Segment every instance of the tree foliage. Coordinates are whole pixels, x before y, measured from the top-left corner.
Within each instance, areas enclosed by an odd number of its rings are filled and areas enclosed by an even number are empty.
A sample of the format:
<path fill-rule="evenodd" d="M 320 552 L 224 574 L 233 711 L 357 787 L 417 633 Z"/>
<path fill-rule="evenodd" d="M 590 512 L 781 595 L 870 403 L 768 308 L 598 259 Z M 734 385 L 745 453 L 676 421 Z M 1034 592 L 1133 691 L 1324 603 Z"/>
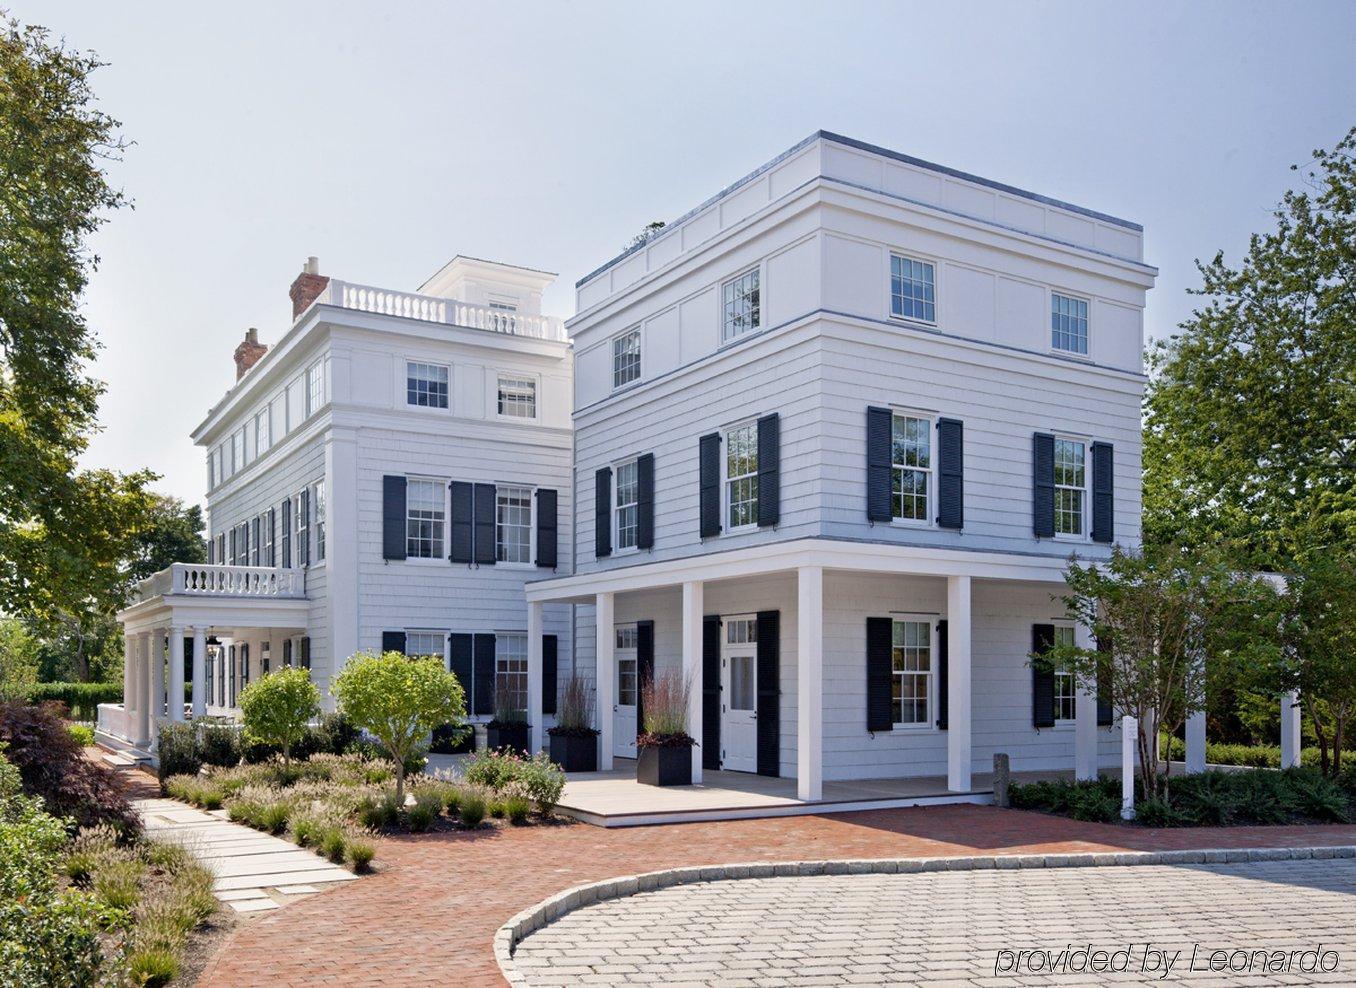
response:
<path fill-rule="evenodd" d="M 285 765 L 290 763 L 291 747 L 306 736 L 309 722 L 320 713 L 320 695 L 307 670 L 299 667 L 287 667 L 264 676 L 248 685 L 241 694 L 239 699 L 245 730 L 251 739 L 281 747 Z"/>
<path fill-rule="evenodd" d="M 24 625 L 17 619 L 0 617 L 0 701 L 16 699 L 26 699 L 37 679 L 39 644 Z"/>

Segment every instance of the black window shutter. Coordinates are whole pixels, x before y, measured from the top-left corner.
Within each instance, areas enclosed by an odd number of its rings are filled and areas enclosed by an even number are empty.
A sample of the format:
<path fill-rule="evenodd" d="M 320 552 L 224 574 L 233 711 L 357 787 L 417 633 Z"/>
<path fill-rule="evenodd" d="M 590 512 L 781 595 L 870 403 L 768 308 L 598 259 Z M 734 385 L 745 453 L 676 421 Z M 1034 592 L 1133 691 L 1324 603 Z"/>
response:
<path fill-rule="evenodd" d="M 309 670 L 311 667 L 311 662 L 310 649 L 311 641 L 309 637 L 305 636 L 300 639 L 300 664 L 302 668 Z"/>
<path fill-rule="evenodd" d="M 654 542 L 654 502 L 655 492 L 654 455 L 650 452 L 637 457 L 637 548 L 642 549 L 652 549 Z"/>
<path fill-rule="evenodd" d="M 300 514 L 299 530 L 297 534 L 298 540 L 298 553 L 301 564 L 309 566 L 310 560 L 310 494 L 309 489 L 304 489 L 299 494 Z"/>
<path fill-rule="evenodd" d="M 1094 542 L 1111 543 L 1114 537 L 1114 454 L 1112 445 L 1104 442 L 1093 442 L 1091 446 L 1092 462 L 1092 520 L 1091 537 Z"/>
<path fill-rule="evenodd" d="M 290 498 L 284 498 L 281 505 L 282 532 L 281 541 L 282 568 L 291 568 L 291 503 Z"/>
<path fill-rule="evenodd" d="M 272 566 L 277 566 L 277 512 L 275 508 L 270 508 L 268 517 L 269 545 L 269 556 L 267 565 Z"/>
<path fill-rule="evenodd" d="M 474 715 L 492 715 L 494 711 L 494 692 L 496 673 L 495 644 L 495 635 L 481 633 L 473 635 L 473 649 Z"/>
<path fill-rule="evenodd" d="M 291 667 L 293 663 L 292 644 L 292 639 L 288 638 L 283 640 L 282 657 L 283 655 L 283 665 L 286 667 Z"/>
<path fill-rule="evenodd" d="M 595 474 L 595 558 L 603 558 L 611 555 L 611 484 L 612 472 L 610 467 L 598 468 Z"/>
<path fill-rule="evenodd" d="M 264 561 L 261 556 L 260 544 L 260 536 L 261 530 L 260 523 L 260 519 L 257 517 L 251 520 L 252 537 L 251 564 L 257 566 L 262 565 Z"/>
<path fill-rule="evenodd" d="M 467 711 L 471 712 L 473 708 L 472 684 L 473 680 L 473 635 L 463 633 L 454 633 L 449 636 L 449 669 L 456 676 L 462 687 Z"/>
<path fill-rule="evenodd" d="M 229 532 L 229 552 L 228 561 L 229 565 L 238 565 L 237 548 L 237 529 L 233 526 Z"/>
<path fill-rule="evenodd" d="M 405 476 L 387 475 L 383 477 L 383 507 L 382 511 L 383 527 L 383 558 L 389 560 L 405 560 L 407 553 L 407 481 Z"/>
<path fill-rule="evenodd" d="M 763 527 L 778 525 L 780 517 L 780 441 L 779 414 L 773 413 L 759 419 L 757 425 L 758 451 L 758 526 Z"/>
<path fill-rule="evenodd" d="M 937 692 L 938 712 L 936 723 L 938 728 L 944 730 L 948 729 L 949 675 L 949 657 L 948 624 L 947 620 L 939 620 L 937 624 L 938 674 L 938 688 Z"/>
<path fill-rule="evenodd" d="M 474 562 L 479 565 L 494 565 L 497 557 L 496 544 L 496 486 L 492 484 L 476 483 L 474 487 L 473 505 L 474 521 Z"/>
<path fill-rule="evenodd" d="M 637 621 L 637 694 L 636 699 L 637 735 L 644 733 L 644 712 L 643 697 L 644 685 L 653 680 L 654 670 L 654 622 L 650 620 Z"/>
<path fill-rule="evenodd" d="M 555 714 L 557 709 L 558 673 L 558 642 L 557 635 L 542 635 L 542 714 Z"/>
<path fill-rule="evenodd" d="M 1054 701 L 1055 673 L 1053 669 L 1033 663 L 1032 668 L 1033 725 L 1037 728 L 1054 726 L 1055 720 Z M 1033 624 L 1032 629 L 1032 654 L 1042 656 L 1054 646 L 1054 624 Z"/>
<path fill-rule="evenodd" d="M 450 485 L 450 522 L 449 557 L 451 562 L 470 564 L 473 560 L 474 531 L 473 526 L 473 487 L 470 483 L 453 481 Z"/>
<path fill-rule="evenodd" d="M 1033 532 L 1036 537 L 1054 537 L 1054 436 L 1049 434 L 1037 433 L 1033 437 Z"/>
<path fill-rule="evenodd" d="M 402 631 L 382 631 L 382 643 L 381 647 L 383 652 L 394 651 L 404 654 L 406 649 L 406 634 Z"/>
<path fill-rule="evenodd" d="M 957 419 L 940 418 L 937 427 L 938 463 L 938 508 L 937 523 L 941 528 L 959 529 L 963 527 L 964 514 L 963 443 L 963 423 Z"/>
<path fill-rule="evenodd" d="M 756 673 L 757 691 L 756 712 L 757 746 L 757 774 L 776 777 L 780 775 L 780 660 L 779 611 L 761 611 L 756 615 L 757 631 Z"/>
<path fill-rule="evenodd" d="M 216 563 L 215 555 L 216 539 L 209 539 L 207 546 L 207 561 L 210 566 Z"/>
<path fill-rule="evenodd" d="M 892 412 L 889 408 L 867 407 L 867 441 L 866 446 L 867 468 L 867 518 L 873 522 L 890 522 L 893 516 L 892 493 Z"/>
<path fill-rule="evenodd" d="M 868 732 L 892 731 L 893 726 L 892 703 L 892 677 L 893 623 L 890 617 L 871 617 L 866 619 L 866 725 Z"/>
<path fill-rule="evenodd" d="M 558 500 L 557 491 L 553 489 L 539 488 L 536 492 L 536 555 L 535 564 L 539 567 L 555 569 L 558 562 Z"/>
<path fill-rule="evenodd" d="M 720 477 L 721 436 L 717 432 L 700 437 L 699 442 L 699 537 L 704 538 L 718 536 L 721 530 L 720 516 L 721 512 Z"/>
<path fill-rule="evenodd" d="M 720 768 L 721 708 L 721 619 L 714 615 L 703 618 L 703 653 L 702 670 L 703 719 L 701 739 L 703 768 L 715 770 Z"/>
<path fill-rule="evenodd" d="M 1112 702 L 1109 675 L 1109 670 L 1105 671 L 1099 670 L 1096 686 L 1096 696 L 1097 708 L 1096 717 L 1098 726 L 1111 726 L 1114 722 L 1114 712 Z M 1099 637 L 1097 641 L 1097 651 L 1107 653 L 1105 661 L 1111 662 L 1112 644 L 1109 637 Z"/>

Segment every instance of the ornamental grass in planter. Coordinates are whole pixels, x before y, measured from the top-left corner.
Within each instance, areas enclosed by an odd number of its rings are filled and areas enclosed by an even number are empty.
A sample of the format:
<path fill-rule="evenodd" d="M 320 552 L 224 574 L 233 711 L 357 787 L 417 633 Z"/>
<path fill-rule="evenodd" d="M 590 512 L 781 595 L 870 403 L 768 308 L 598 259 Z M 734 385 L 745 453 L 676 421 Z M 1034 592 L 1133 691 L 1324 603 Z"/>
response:
<path fill-rule="evenodd" d="M 527 720 L 526 711 L 515 705 L 511 693 L 502 679 L 496 683 L 493 719 L 486 724 L 487 747 L 492 750 L 498 750 L 506 747 L 518 752 L 527 753 L 529 746 L 529 725 Z"/>
<path fill-rule="evenodd" d="M 568 772 L 592 772 L 598 769 L 598 742 L 599 732 L 593 725 L 591 698 L 585 681 L 573 674 L 566 683 L 560 699 L 557 715 L 557 725 L 548 730 L 551 761 Z"/>
<path fill-rule="evenodd" d="M 692 684 L 676 672 L 666 672 L 645 680 L 641 687 L 644 715 L 643 732 L 637 739 L 637 781 L 652 785 L 691 785 L 692 749 L 697 743 L 687 732 L 687 720 Z"/>

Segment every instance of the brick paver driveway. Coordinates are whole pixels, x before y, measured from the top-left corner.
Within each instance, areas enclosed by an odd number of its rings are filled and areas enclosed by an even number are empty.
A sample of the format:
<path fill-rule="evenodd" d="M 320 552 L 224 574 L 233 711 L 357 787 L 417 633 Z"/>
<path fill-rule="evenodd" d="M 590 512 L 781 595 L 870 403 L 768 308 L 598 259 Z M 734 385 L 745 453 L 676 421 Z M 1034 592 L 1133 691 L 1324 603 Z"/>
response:
<path fill-rule="evenodd" d="M 523 939 L 513 962 L 531 986 L 664 984 L 717 985 L 727 988 L 762 985 L 947 984 L 976 986 L 1102 983 L 1111 980 L 1158 985 L 1356 983 L 1356 859 L 1209 865 L 1075 868 L 769 878 L 681 885 L 583 907 Z M 1236 947 L 1268 954 L 1231 954 Z"/>
<path fill-rule="evenodd" d="M 380 840 L 377 859 L 381 872 L 240 925 L 205 971 L 200 983 L 209 986 L 360 985 L 503 985 L 493 954 L 493 932 L 518 911 L 573 885 L 638 872 L 693 865 L 755 861 L 1222 847 L 1254 847 L 1356 844 L 1356 826 L 1248 828 L 1158 831 L 1085 823 L 1021 811 L 975 806 L 947 806 L 849 814 L 606 830 L 581 824 L 522 828 L 499 826 L 473 833 L 445 833 Z"/>

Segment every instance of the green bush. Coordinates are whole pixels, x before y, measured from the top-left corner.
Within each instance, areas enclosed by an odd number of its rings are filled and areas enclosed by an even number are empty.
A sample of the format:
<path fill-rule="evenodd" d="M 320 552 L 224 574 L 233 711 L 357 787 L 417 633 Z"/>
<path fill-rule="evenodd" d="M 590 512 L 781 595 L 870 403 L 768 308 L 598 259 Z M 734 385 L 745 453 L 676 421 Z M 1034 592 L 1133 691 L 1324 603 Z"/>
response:
<path fill-rule="evenodd" d="M 89 747 L 95 744 L 93 727 L 85 723 L 68 723 L 66 726 L 68 731 L 74 740 L 82 747 Z"/>
<path fill-rule="evenodd" d="M 535 757 L 522 763 L 517 780 L 524 788 L 528 797 L 533 801 L 539 814 L 546 816 L 551 815 L 561 796 L 566 780 L 565 773 L 558 765 L 553 764 L 545 753 L 539 753 Z"/>
<path fill-rule="evenodd" d="M 521 789 L 536 805 L 538 812 L 545 816 L 550 814 L 558 802 L 566 781 L 565 773 L 542 752 L 530 759 L 515 752 L 505 749 L 500 751 L 483 750 L 477 753 L 467 767 L 465 777 L 468 783 L 497 794 L 516 788 Z"/>
<path fill-rule="evenodd" d="M 162 794 L 168 794 L 167 781 L 171 776 L 196 776 L 202 765 L 194 726 L 188 723 L 169 723 L 160 726 L 157 741 L 158 766 L 157 772 Z"/>
<path fill-rule="evenodd" d="M 375 855 L 375 847 L 372 842 L 364 838 L 355 838 L 348 841 L 346 847 L 346 853 L 348 861 L 353 867 L 355 871 L 360 873 L 368 870 Z"/>
<path fill-rule="evenodd" d="M 1182 815 L 1175 810 L 1165 801 L 1157 797 L 1153 797 L 1142 801 L 1137 804 L 1135 810 L 1135 822 L 1146 827 L 1161 828 L 1180 826 L 1184 823 Z"/>
<path fill-rule="evenodd" d="M 527 823 L 531 808 L 531 804 L 527 798 L 520 796 L 510 796 L 503 801 L 504 812 L 511 824 L 520 825 Z"/>
<path fill-rule="evenodd" d="M 411 832 L 420 833 L 428 830 L 436 818 L 441 806 L 441 800 L 435 802 L 425 800 L 416 802 L 414 806 L 410 807 L 407 814 L 408 825 Z"/>
<path fill-rule="evenodd" d="M 240 729 L 231 723 L 218 721 L 202 723 L 198 728 L 198 756 L 202 764 L 223 767 L 233 767 L 241 762 L 241 746 Z"/>
<path fill-rule="evenodd" d="M 290 762 L 292 747 L 306 737 L 310 720 L 320 713 L 320 695 L 307 670 L 298 666 L 278 670 L 247 685 L 239 699 L 244 726 L 249 740 L 280 747 L 285 764 Z"/>
<path fill-rule="evenodd" d="M 147 988 L 160 988 L 173 982 L 178 976 L 180 968 L 178 957 L 173 951 L 162 947 L 147 947 L 135 950 L 128 956 L 128 969 L 133 984 L 141 985 Z"/>
<path fill-rule="evenodd" d="M 483 797 L 476 793 L 463 794 L 459 807 L 459 817 L 463 826 L 474 829 L 480 826 L 486 816 L 486 803 Z"/>
<path fill-rule="evenodd" d="M 63 704 L 72 720 L 92 722 L 97 721 L 97 708 L 100 703 L 117 704 L 123 701 L 123 683 L 46 682 L 34 684 L 27 689 L 25 699 L 27 703 L 35 705 L 53 701 Z"/>
<path fill-rule="evenodd" d="M 1279 768 L 1281 763 L 1281 750 L 1279 745 L 1253 745 L 1207 742 L 1206 749 L 1206 760 L 1209 765 L 1228 766 L 1243 766 L 1263 768 Z M 1176 761 L 1186 761 L 1185 741 L 1177 737 L 1164 735 L 1160 740 L 1163 750 L 1169 759 Z M 1320 761 L 1320 750 L 1316 747 L 1306 747 L 1301 750 L 1301 764 L 1305 766 L 1317 766 Z"/>
<path fill-rule="evenodd" d="M 320 850 L 329 860 L 335 863 L 343 863 L 345 856 L 345 852 L 347 843 L 342 828 L 336 826 L 327 829 L 324 833 L 320 845 Z"/>

